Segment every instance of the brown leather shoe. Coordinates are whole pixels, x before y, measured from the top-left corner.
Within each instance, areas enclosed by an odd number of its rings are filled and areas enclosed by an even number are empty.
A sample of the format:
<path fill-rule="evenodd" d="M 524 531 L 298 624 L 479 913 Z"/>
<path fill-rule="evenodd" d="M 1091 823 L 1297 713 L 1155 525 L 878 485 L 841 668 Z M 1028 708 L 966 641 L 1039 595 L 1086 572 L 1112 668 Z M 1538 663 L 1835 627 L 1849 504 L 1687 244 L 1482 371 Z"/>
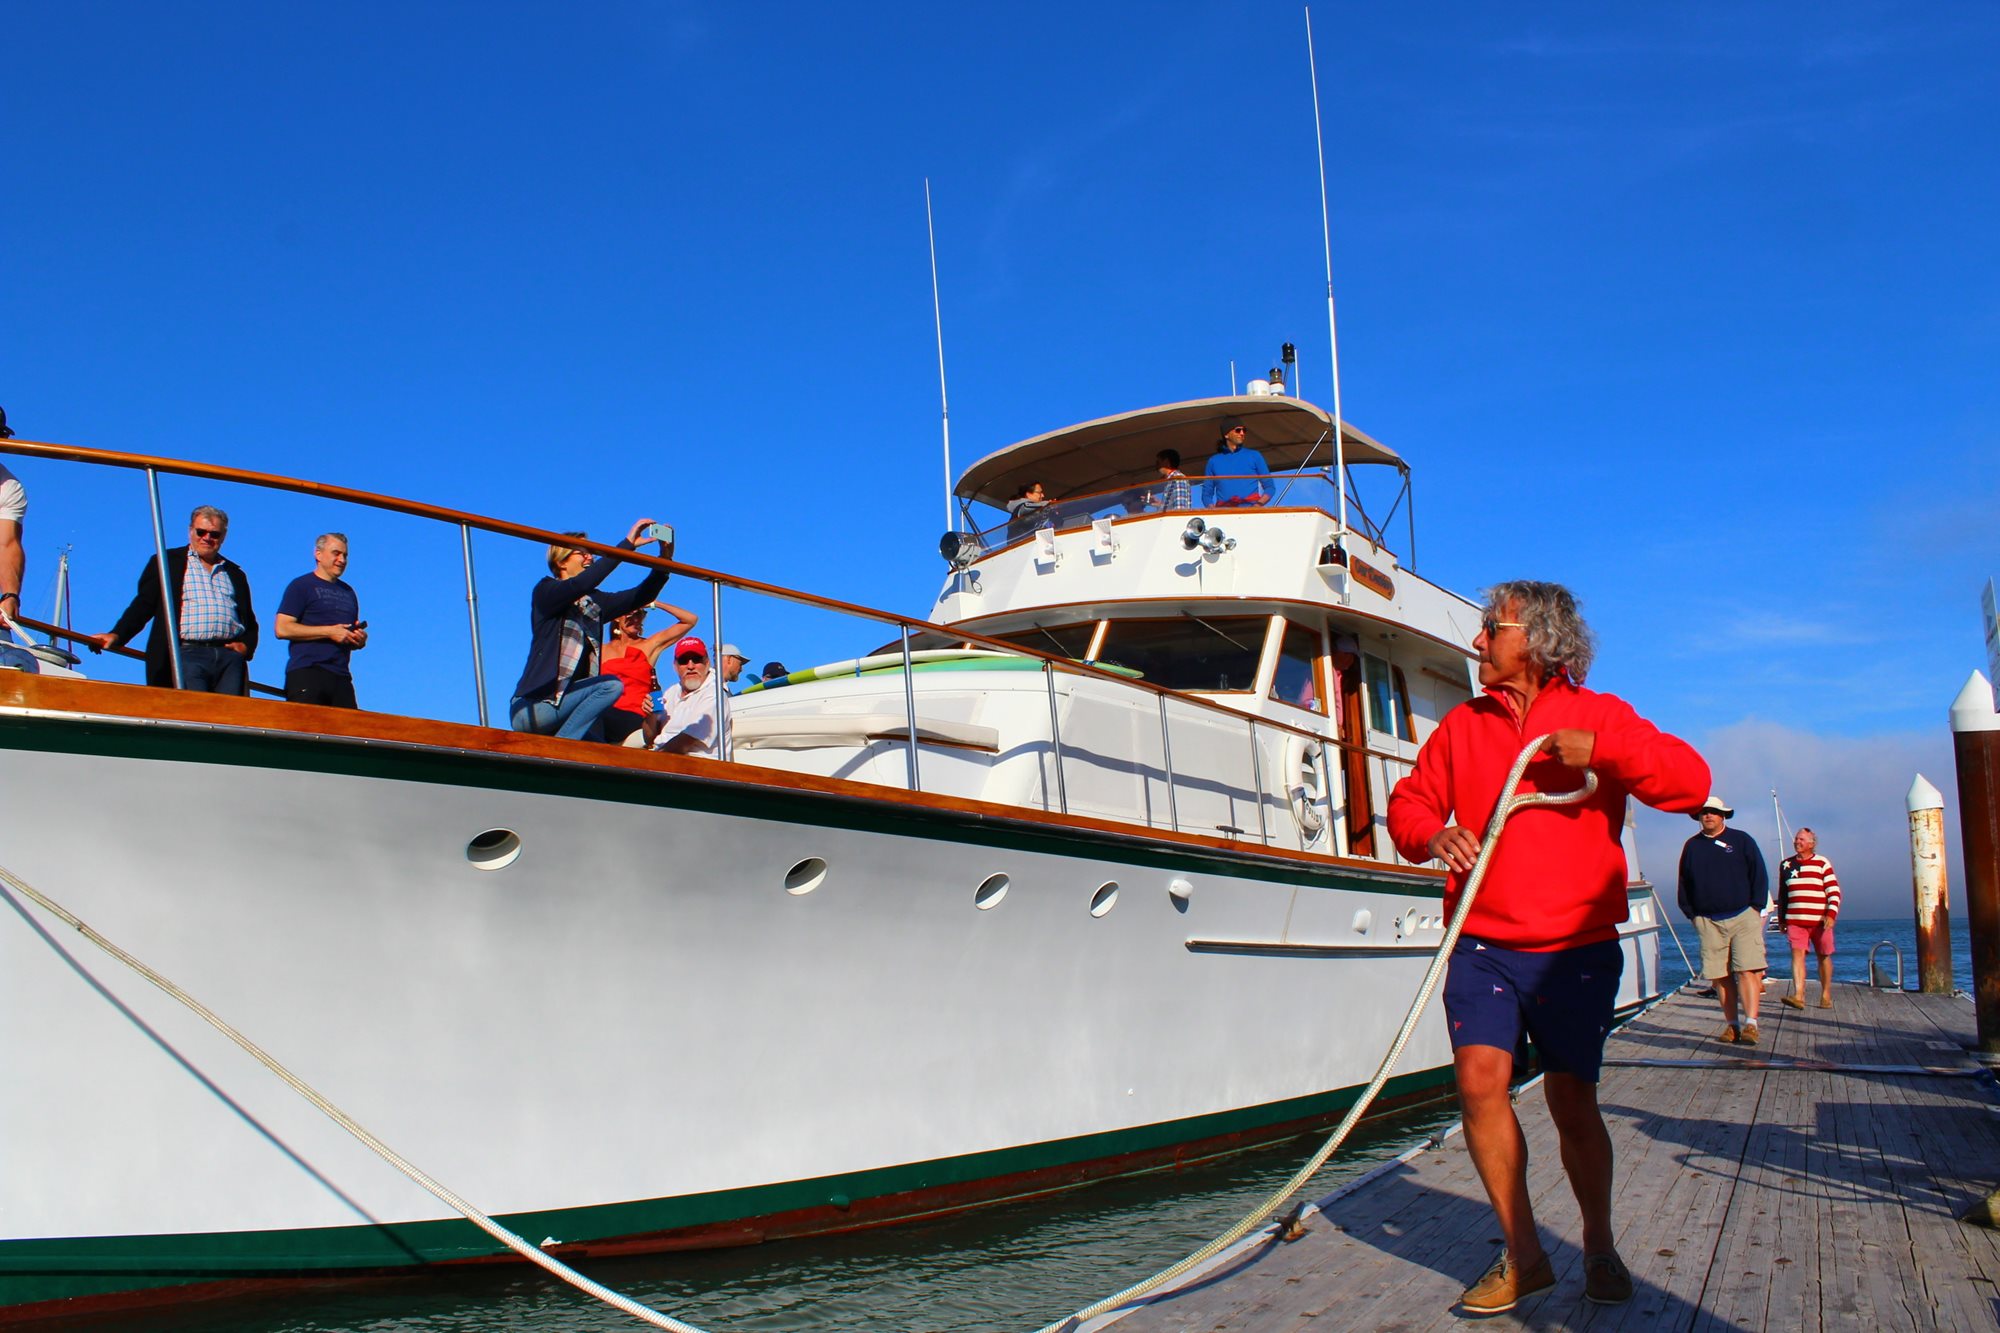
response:
<path fill-rule="evenodd" d="M 1759 1044 L 1759 1026 L 1754 1022 L 1744 1025 L 1740 1028 L 1737 1040 L 1742 1044 L 1753 1045 Z"/>
<path fill-rule="evenodd" d="M 1787 994 L 1780 997 L 1781 1003 L 1788 1008 L 1802 1010 L 1806 1008 L 1805 1003 L 1795 995 Z"/>
<path fill-rule="evenodd" d="M 1629 1301 L 1634 1294 L 1634 1282 L 1627 1267 L 1615 1252 L 1585 1256 L 1585 1295 L 1590 1302 L 1603 1305 L 1616 1305 Z"/>
<path fill-rule="evenodd" d="M 1733 1044 L 1739 1041 L 1738 1028 L 1734 1025 L 1727 1025 L 1718 1035 L 1717 1039 L 1724 1043 Z"/>
<path fill-rule="evenodd" d="M 1463 1294 L 1460 1304 L 1470 1314 L 1495 1314 L 1513 1309 L 1523 1298 L 1554 1285 L 1555 1277 L 1550 1259 L 1545 1255 L 1528 1269 L 1518 1269 L 1504 1249 L 1484 1276 Z"/>
<path fill-rule="evenodd" d="M 1817 1007 L 1824 1009 L 1831 1009 L 1834 1007 L 1830 997 L 1824 997 L 1818 1002 Z"/>

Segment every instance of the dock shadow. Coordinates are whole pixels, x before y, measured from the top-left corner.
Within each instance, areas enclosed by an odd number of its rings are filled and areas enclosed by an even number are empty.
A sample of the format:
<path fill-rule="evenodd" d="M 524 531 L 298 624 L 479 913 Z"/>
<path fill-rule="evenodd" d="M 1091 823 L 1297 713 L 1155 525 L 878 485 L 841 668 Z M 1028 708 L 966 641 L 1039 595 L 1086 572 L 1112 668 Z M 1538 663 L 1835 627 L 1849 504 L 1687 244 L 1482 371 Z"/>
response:
<path fill-rule="evenodd" d="M 1715 1316 L 1679 1295 L 1636 1277 L 1633 1301 L 1616 1307 L 1595 1306 L 1583 1296 L 1583 1253 L 1573 1241 L 1542 1231 L 1557 1273 L 1557 1286 L 1526 1299 L 1513 1312 L 1486 1318 L 1466 1316 L 1456 1308 L 1457 1294 L 1478 1280 L 1497 1254 L 1497 1222 L 1484 1196 L 1475 1199 L 1422 1184 L 1418 1172 L 1407 1166 L 1378 1177 L 1364 1190 L 1331 1202 L 1330 1212 L 1311 1217 L 1307 1237 L 1291 1245 L 1267 1239 L 1197 1280 L 1135 1301 L 1117 1316 L 1120 1326 L 1141 1330 L 1195 1327 L 1229 1328 L 1253 1311 L 1268 1321 L 1274 1300 L 1296 1303 L 1296 1315 L 1316 1328 L 1354 1329 L 1414 1326 L 1446 1317 L 1495 1328 L 1578 1329 L 1638 1326 L 1701 1327 L 1709 1333 L 1750 1333 L 1742 1326 Z M 1373 1260 L 1377 1254 L 1398 1261 L 1386 1267 Z M 1369 1253 L 1365 1263 L 1354 1259 L 1356 1248 Z"/>

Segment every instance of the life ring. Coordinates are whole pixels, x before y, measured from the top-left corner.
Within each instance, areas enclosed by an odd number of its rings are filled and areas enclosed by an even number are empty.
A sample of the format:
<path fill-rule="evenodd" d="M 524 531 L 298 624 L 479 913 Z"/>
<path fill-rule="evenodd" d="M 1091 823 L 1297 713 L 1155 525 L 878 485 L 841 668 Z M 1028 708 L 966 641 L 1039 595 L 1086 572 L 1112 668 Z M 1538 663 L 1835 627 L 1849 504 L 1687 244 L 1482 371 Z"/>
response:
<path fill-rule="evenodd" d="M 1305 843 L 1309 845 L 1319 840 L 1326 832 L 1327 822 L 1323 809 L 1326 797 L 1324 786 L 1323 745 L 1299 735 L 1288 735 L 1282 772 L 1285 778 L 1287 799 L 1296 825 Z"/>

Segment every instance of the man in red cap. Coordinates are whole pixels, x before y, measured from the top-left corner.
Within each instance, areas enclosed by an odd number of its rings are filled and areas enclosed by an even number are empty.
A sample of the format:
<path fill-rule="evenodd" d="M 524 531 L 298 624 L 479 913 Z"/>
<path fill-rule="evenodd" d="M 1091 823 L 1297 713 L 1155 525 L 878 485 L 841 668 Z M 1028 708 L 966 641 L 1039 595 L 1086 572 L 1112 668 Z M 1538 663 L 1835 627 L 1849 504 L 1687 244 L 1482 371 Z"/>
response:
<path fill-rule="evenodd" d="M 652 748 L 669 753 L 714 757 L 717 726 L 716 682 L 711 669 L 709 651 L 702 639 L 687 635 L 675 644 L 673 666 L 679 681 L 662 692 L 661 705 L 668 719 Z"/>

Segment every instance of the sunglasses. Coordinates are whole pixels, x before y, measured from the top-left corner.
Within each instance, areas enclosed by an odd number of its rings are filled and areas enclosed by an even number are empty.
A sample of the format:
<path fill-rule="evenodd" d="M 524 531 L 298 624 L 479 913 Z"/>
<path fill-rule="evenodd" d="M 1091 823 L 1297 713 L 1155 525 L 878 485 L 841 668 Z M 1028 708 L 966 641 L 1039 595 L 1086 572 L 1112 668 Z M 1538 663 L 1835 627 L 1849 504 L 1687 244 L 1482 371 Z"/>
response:
<path fill-rule="evenodd" d="M 704 664 L 708 663 L 708 658 L 698 654 L 689 654 L 675 658 L 675 666 L 690 664 Z"/>
<path fill-rule="evenodd" d="M 1481 624 L 1482 632 L 1489 640 L 1497 636 L 1498 631 L 1502 628 L 1525 628 L 1525 624 L 1521 622 L 1515 622 L 1497 621 L 1489 616 L 1482 619 Z"/>
<path fill-rule="evenodd" d="M 226 530 L 218 530 L 195 527 L 191 529 L 193 536 L 208 540 L 221 541 L 226 535 Z"/>

